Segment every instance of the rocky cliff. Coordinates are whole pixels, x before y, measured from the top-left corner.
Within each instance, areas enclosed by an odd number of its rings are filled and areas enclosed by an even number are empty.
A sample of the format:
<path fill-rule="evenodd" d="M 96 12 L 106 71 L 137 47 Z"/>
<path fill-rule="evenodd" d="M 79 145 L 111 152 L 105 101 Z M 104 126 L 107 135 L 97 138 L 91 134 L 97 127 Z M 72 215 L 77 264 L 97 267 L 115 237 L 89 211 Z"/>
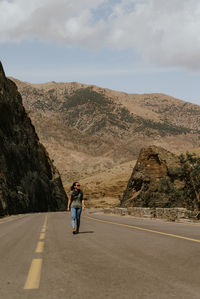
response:
<path fill-rule="evenodd" d="M 121 202 L 121 206 L 126 207 L 132 206 L 133 207 L 159 207 L 163 208 L 180 207 L 184 207 L 193 210 L 199 210 L 200 206 L 199 194 L 200 192 L 199 180 L 200 158 L 194 156 L 188 153 L 185 157 L 183 155 L 177 156 L 166 150 L 160 147 L 151 146 L 142 149 L 129 181 Z"/>
<path fill-rule="evenodd" d="M 66 209 L 66 202 L 67 198 L 58 172 L 51 162 L 45 149 L 40 142 L 33 126 L 23 107 L 21 95 L 20 95 L 14 82 L 6 78 L 2 65 L 0 64 L 0 216 L 8 214 L 12 214 L 28 212 L 51 211 L 62 210 Z"/>

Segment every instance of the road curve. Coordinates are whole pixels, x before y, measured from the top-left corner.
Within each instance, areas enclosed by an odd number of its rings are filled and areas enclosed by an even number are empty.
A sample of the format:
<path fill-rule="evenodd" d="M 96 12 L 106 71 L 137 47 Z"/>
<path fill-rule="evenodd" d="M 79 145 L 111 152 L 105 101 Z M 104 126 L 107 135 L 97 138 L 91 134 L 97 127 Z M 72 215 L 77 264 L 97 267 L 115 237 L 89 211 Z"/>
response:
<path fill-rule="evenodd" d="M 0 299 L 12 299 L 59 298 L 63 299 L 118 298 L 147 298 L 170 299 L 168 298 L 195 299 L 200 298 L 200 285 L 199 281 L 200 273 L 200 224 L 180 224 L 151 220 L 147 220 L 124 216 L 106 215 L 99 213 L 91 213 L 87 211 L 82 214 L 80 234 L 72 235 L 70 220 L 70 214 L 66 212 L 29 214 L 7 217 L 0 220 Z"/>

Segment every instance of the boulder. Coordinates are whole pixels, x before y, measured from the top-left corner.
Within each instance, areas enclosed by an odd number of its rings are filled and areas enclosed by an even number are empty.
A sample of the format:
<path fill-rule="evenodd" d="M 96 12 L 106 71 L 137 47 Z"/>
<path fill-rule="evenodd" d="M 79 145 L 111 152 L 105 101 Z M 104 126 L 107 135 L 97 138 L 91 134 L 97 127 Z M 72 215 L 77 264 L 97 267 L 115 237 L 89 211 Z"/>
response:
<path fill-rule="evenodd" d="M 189 207 L 184 192 L 185 183 L 184 179 L 182 166 L 178 157 L 174 154 L 161 147 L 154 146 L 150 146 L 142 149 L 129 181 L 121 202 L 121 207 L 158 207 L 162 208 L 181 207 Z"/>

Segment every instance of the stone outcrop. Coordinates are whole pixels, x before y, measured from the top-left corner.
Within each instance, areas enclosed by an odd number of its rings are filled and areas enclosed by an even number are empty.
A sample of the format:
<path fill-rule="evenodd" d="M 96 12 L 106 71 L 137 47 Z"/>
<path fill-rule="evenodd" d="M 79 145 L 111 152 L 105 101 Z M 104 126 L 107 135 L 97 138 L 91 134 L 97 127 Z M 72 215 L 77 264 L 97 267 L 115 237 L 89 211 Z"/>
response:
<path fill-rule="evenodd" d="M 165 208 L 178 207 L 193 208 L 189 202 L 184 191 L 185 184 L 182 166 L 178 157 L 170 152 L 160 147 L 150 146 L 150 147 L 142 149 L 129 181 L 121 202 L 121 207 L 156 207 Z"/>
<path fill-rule="evenodd" d="M 30 212 L 66 210 L 67 197 L 62 185 L 62 182 L 59 173 L 52 163 L 44 147 L 40 142 L 30 119 L 27 115 L 22 104 L 22 99 L 14 82 L 6 78 L 2 65 L 0 64 L 0 216 L 11 214 Z"/>

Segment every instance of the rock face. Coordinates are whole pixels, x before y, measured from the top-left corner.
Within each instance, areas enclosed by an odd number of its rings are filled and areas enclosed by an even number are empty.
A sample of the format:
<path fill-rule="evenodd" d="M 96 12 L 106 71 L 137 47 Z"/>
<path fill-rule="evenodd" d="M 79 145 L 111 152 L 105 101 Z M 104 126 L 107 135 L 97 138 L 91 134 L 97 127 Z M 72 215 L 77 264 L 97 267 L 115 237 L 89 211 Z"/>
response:
<path fill-rule="evenodd" d="M 22 104 L 22 99 L 15 84 L 6 77 L 2 66 L 0 62 L 0 216 L 8 214 L 12 214 L 28 212 L 51 211 L 64 210 L 66 207 L 67 197 L 63 188 L 59 173 L 52 163 L 43 145 L 39 143 L 38 137 L 32 124 L 30 119 L 27 115 Z"/>
<path fill-rule="evenodd" d="M 170 152 L 160 147 L 150 146 L 150 147 L 142 149 L 129 181 L 121 202 L 121 206 L 126 207 L 159 207 L 163 208 L 176 207 L 182 207 L 193 208 L 191 203 L 188 202 L 185 191 L 185 184 L 183 172 L 183 168 L 178 157 Z"/>

